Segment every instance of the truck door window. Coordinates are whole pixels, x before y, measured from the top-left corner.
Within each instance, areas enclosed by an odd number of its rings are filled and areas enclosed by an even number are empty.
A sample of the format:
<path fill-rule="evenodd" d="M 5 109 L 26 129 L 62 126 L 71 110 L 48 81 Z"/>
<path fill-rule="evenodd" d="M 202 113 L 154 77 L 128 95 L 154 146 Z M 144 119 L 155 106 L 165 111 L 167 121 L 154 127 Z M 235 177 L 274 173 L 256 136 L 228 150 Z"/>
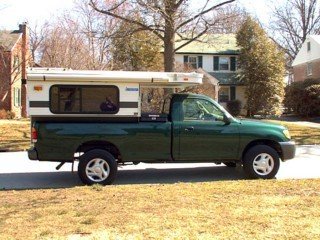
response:
<path fill-rule="evenodd" d="M 183 102 L 183 112 L 184 120 L 186 121 L 191 120 L 212 121 L 222 121 L 224 117 L 224 116 L 223 112 L 212 103 L 206 100 L 193 98 L 189 98 L 191 99 L 185 99 Z"/>

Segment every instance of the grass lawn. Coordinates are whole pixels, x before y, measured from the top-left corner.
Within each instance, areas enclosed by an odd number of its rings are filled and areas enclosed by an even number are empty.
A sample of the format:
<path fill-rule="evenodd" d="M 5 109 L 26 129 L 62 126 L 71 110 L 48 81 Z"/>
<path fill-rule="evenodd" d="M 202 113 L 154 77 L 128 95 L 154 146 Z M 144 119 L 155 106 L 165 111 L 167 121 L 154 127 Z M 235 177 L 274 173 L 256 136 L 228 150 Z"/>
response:
<path fill-rule="evenodd" d="M 320 239 L 320 179 L 314 180 L 227 181 L 204 183 L 183 183 L 163 185 L 135 185 L 78 187 L 67 189 L 9 191 L 0 191 L 0 239 L 78 239 L 82 237 L 93 239 Z"/>
<path fill-rule="evenodd" d="M 19 151 L 27 149 L 30 147 L 30 120 L 28 119 L 23 119 L 19 120 L 0 120 L 0 151 L 6 150 L 7 151 Z"/>
<path fill-rule="evenodd" d="M 270 122 L 280 124 L 288 128 L 292 138 L 298 145 L 315 145 L 315 144 L 319 145 L 320 143 L 320 129 L 318 128 L 311 127 L 307 126 L 302 126 L 296 123 L 292 122 L 283 121 L 271 120 L 263 120 Z"/>

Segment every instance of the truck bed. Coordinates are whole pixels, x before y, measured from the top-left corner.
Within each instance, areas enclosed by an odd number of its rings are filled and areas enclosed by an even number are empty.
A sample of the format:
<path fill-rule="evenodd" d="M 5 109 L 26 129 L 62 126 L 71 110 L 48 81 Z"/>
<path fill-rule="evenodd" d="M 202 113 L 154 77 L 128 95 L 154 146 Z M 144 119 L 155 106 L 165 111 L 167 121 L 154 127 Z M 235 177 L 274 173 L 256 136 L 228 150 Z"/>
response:
<path fill-rule="evenodd" d="M 77 121 L 63 122 L 52 122 L 43 121 L 39 122 L 35 121 L 34 125 L 38 133 L 38 139 L 35 145 L 37 152 L 38 160 L 47 161 L 72 162 L 74 159 L 74 155 L 83 145 L 94 143 L 95 145 L 104 144 L 112 144 L 118 149 L 121 155 L 121 160 L 126 162 L 131 161 L 143 161 L 166 160 L 171 160 L 171 130 L 172 126 L 171 122 L 126 122 L 120 123 L 108 122 L 104 122 L 93 120 L 89 122 L 87 118 L 86 122 Z"/>

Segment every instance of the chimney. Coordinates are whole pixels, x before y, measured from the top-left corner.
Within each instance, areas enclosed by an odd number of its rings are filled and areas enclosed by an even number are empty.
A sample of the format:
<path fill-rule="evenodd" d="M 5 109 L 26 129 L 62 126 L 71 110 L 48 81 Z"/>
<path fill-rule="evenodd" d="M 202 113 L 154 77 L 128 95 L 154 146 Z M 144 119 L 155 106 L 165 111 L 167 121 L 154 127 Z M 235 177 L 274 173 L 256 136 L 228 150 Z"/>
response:
<path fill-rule="evenodd" d="M 28 23 L 26 22 L 22 22 L 24 23 L 19 24 L 19 32 L 21 33 L 25 33 L 27 28 Z"/>
<path fill-rule="evenodd" d="M 26 22 L 21 23 L 23 24 L 19 24 L 19 32 L 22 33 L 22 44 L 21 48 L 22 60 L 21 68 L 22 66 L 22 79 L 26 79 L 26 73 L 27 61 L 29 61 L 29 56 L 27 56 L 29 53 L 28 48 L 29 50 L 28 41 L 29 36 L 28 27 L 27 28 L 28 23 Z"/>
<path fill-rule="evenodd" d="M 21 53 L 22 57 L 21 66 L 21 79 L 22 83 L 21 90 L 21 104 L 22 106 L 21 113 L 23 117 L 27 117 L 27 106 L 26 93 L 27 95 L 26 88 L 26 78 L 27 80 L 26 69 L 28 65 L 29 65 L 31 61 L 31 57 L 29 49 L 29 35 L 28 26 L 27 22 L 25 22 L 19 25 L 19 32 L 22 33 Z"/>

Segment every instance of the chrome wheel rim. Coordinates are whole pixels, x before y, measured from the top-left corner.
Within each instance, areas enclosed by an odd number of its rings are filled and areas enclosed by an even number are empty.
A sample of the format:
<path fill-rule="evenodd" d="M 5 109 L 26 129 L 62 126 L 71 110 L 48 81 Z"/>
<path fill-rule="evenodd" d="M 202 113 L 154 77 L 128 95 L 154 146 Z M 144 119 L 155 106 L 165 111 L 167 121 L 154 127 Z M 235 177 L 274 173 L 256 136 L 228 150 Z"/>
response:
<path fill-rule="evenodd" d="M 94 182 L 99 182 L 103 181 L 108 178 L 108 177 L 110 173 L 110 169 L 109 165 L 106 161 L 106 160 L 99 158 L 95 158 L 91 160 L 90 160 L 86 166 L 86 174 L 89 179 Z"/>
<path fill-rule="evenodd" d="M 266 153 L 262 153 L 258 155 L 257 155 L 254 160 L 253 163 L 253 168 L 255 172 L 259 175 L 263 175 L 264 176 L 270 174 L 274 168 L 274 160 L 272 156 Z"/>

